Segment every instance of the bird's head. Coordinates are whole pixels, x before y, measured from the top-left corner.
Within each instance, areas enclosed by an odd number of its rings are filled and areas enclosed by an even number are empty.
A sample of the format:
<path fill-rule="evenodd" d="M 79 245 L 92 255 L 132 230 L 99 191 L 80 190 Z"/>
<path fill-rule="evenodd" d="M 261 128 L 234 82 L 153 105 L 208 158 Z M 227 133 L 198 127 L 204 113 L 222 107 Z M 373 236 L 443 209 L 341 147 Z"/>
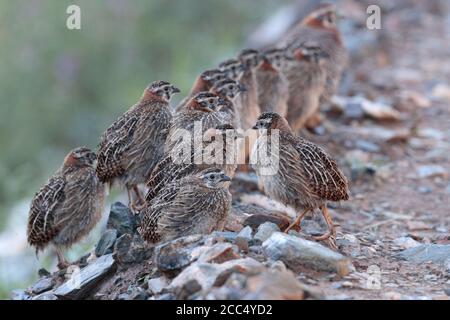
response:
<path fill-rule="evenodd" d="M 264 60 L 264 64 L 267 64 L 266 68 L 267 67 L 273 68 L 277 71 L 281 71 L 288 66 L 290 62 L 292 59 L 287 53 L 287 48 L 274 48 L 264 51 L 263 54 Z"/>
<path fill-rule="evenodd" d="M 227 76 L 231 79 L 237 80 L 241 77 L 245 70 L 245 68 L 241 61 L 237 59 L 229 59 L 219 64 L 219 69 L 227 74 Z"/>
<path fill-rule="evenodd" d="M 226 175 L 223 171 L 217 168 L 211 168 L 202 171 L 198 174 L 198 178 L 200 178 L 204 186 L 208 188 L 213 189 L 222 188 L 228 186 L 230 181 L 231 181 L 231 178 Z"/>
<path fill-rule="evenodd" d="M 65 157 L 64 162 L 64 166 L 69 167 L 93 167 L 95 162 L 97 158 L 95 153 L 89 149 L 85 147 L 79 147 L 74 149 Z"/>
<path fill-rule="evenodd" d="M 263 112 L 258 118 L 255 125 L 254 124 L 253 129 L 256 129 L 260 131 L 260 132 L 266 130 L 269 132 L 272 130 L 277 129 L 281 131 L 284 131 L 291 132 L 291 129 L 287 121 L 287 120 L 277 113 L 273 112 Z"/>
<path fill-rule="evenodd" d="M 246 89 L 243 85 L 236 81 L 229 79 L 225 79 L 215 83 L 212 88 L 211 91 L 223 97 L 225 97 L 229 99 L 233 99 L 240 93 L 246 91 Z"/>
<path fill-rule="evenodd" d="M 212 141 L 216 139 L 216 137 L 221 137 L 222 141 L 225 143 L 230 140 L 234 141 L 239 138 L 243 138 L 244 136 L 235 129 L 233 125 L 229 124 L 221 124 L 214 127 L 216 128 L 211 128 L 205 131 L 204 136 L 206 141 Z"/>
<path fill-rule="evenodd" d="M 329 3 L 322 3 L 314 10 L 303 19 L 302 24 L 313 27 L 329 29 L 335 29 L 337 20 L 336 5 Z"/>
<path fill-rule="evenodd" d="M 172 96 L 175 94 L 180 92 L 180 90 L 167 81 L 154 81 L 146 88 L 146 92 L 144 92 L 144 97 L 149 96 L 155 96 L 163 99 L 164 101 L 169 102 Z"/>
<path fill-rule="evenodd" d="M 241 62 L 243 66 L 246 70 L 251 70 L 258 67 L 262 61 L 262 57 L 259 51 L 252 49 L 246 49 L 241 51 L 238 57 L 238 58 Z"/>
<path fill-rule="evenodd" d="M 219 69 L 210 69 L 203 72 L 202 72 L 200 76 L 203 81 L 210 82 L 214 82 L 227 78 L 227 74 Z"/>
<path fill-rule="evenodd" d="M 199 110 L 205 112 L 214 112 L 222 99 L 216 94 L 211 92 L 209 92 L 203 91 L 205 92 L 200 92 L 198 93 L 192 98 L 187 107 L 191 109 Z"/>

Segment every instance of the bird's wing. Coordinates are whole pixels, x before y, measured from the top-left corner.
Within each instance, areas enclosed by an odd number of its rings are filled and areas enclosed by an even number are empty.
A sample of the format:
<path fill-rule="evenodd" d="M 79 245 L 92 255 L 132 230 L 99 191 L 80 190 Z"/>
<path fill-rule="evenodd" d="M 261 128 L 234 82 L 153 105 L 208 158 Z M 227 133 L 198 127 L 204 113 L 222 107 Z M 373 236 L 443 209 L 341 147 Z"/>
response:
<path fill-rule="evenodd" d="M 65 192 L 66 180 L 61 176 L 57 175 L 50 178 L 46 184 L 41 187 L 32 200 L 29 215 L 27 233 L 29 243 L 35 246 L 39 249 L 45 246 L 58 232 L 58 227 L 55 223 L 55 218 L 57 214 L 57 210 L 61 208 L 65 198 Z"/>
<path fill-rule="evenodd" d="M 348 186 L 347 179 L 338 167 L 337 163 L 320 147 L 312 143 L 303 140 L 296 145 L 296 149 L 300 157 L 300 165 L 304 173 L 309 184 L 309 187 L 312 192 L 321 198 L 333 201 L 348 200 Z"/>
<path fill-rule="evenodd" d="M 123 154 L 129 147 L 138 124 L 140 113 L 138 109 L 132 108 L 117 119 L 104 133 L 98 146 L 98 151 L 97 155 L 98 159 L 97 168 L 97 173 L 101 181 L 105 182 L 123 173 L 125 169 L 122 163 L 122 158 Z"/>

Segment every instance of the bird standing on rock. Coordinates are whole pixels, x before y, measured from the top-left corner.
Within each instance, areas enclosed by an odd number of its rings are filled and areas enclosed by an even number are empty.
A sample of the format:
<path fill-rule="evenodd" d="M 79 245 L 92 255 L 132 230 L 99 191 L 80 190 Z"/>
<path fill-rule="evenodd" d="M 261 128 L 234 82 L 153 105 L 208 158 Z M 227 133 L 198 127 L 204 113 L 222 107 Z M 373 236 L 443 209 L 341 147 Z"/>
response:
<path fill-rule="evenodd" d="M 62 167 L 41 187 L 32 200 L 28 220 L 27 235 L 28 243 L 36 248 L 36 254 L 50 244 L 55 246 L 58 259 L 58 268 L 64 268 L 69 265 L 65 259 L 61 249 L 68 248 L 89 233 L 101 218 L 103 208 L 104 192 L 104 186 L 97 177 L 94 164 L 96 159 L 95 153 L 84 147 L 73 149 L 65 158 Z"/>
<path fill-rule="evenodd" d="M 328 231 L 324 235 L 313 238 L 317 240 L 325 240 L 331 237 L 331 243 L 334 248 L 336 234 L 334 226 L 326 206 L 327 201 L 349 200 L 348 181 L 333 159 L 318 146 L 294 135 L 287 121 L 278 114 L 271 112 L 264 112 L 258 119 L 254 127 L 262 133 L 258 139 L 252 154 L 252 163 L 267 195 L 293 208 L 298 212 L 298 216 L 285 232 L 296 226 L 300 227 L 301 220 L 308 212 L 313 212 L 316 208 L 320 209 L 328 227 Z M 271 142 L 270 138 L 274 133 L 278 133 L 279 141 Z M 258 159 L 265 151 L 268 158 L 263 159 Z M 278 143 L 278 148 L 271 144 Z M 262 165 L 267 159 L 270 161 Z M 263 171 L 268 168 L 274 170 Z"/>
<path fill-rule="evenodd" d="M 146 88 L 138 103 L 133 106 L 113 123 L 102 135 L 98 148 L 98 157 L 97 174 L 102 182 L 112 183 L 117 180 L 127 188 L 130 208 L 136 210 L 140 207 L 132 201 L 131 189 L 135 192 L 141 205 L 145 202 L 139 192 L 138 185 L 145 182 L 146 178 L 163 157 L 166 138 L 171 124 L 172 116 L 169 104 L 171 97 L 180 90 L 167 81 L 155 81 Z"/>
<path fill-rule="evenodd" d="M 326 74 L 324 66 L 328 61 L 329 57 L 327 53 L 314 43 L 303 43 L 302 45 L 292 50 L 293 56 L 295 63 L 285 72 L 289 85 L 289 92 L 287 116 L 287 120 L 291 125 L 293 130 L 297 133 L 305 127 L 305 123 L 319 110 L 320 104 L 320 98 L 325 90 L 326 82 Z"/>
<path fill-rule="evenodd" d="M 160 241 L 167 241 L 182 236 L 197 234 L 208 234 L 215 230 L 223 230 L 228 213 L 230 209 L 231 201 L 231 195 L 228 189 L 230 178 L 219 169 L 215 168 L 209 168 L 205 170 L 172 182 L 162 188 L 158 194 L 151 201 L 142 213 L 142 221 L 139 231 L 143 239 L 150 243 L 154 243 Z"/>

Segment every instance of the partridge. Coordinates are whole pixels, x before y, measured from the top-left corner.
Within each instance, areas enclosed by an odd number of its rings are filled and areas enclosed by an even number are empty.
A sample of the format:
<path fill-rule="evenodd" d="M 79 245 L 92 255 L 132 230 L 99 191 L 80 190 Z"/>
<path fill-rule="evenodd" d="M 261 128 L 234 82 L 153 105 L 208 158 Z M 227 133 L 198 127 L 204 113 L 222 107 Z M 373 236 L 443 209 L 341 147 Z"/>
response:
<path fill-rule="evenodd" d="M 139 231 L 143 239 L 149 243 L 153 243 L 161 241 L 167 241 L 178 237 L 195 234 L 208 234 L 215 230 L 222 231 L 230 208 L 231 202 L 231 195 L 228 189 L 230 178 L 219 169 L 215 168 L 209 168 L 205 170 L 176 180 L 163 187 L 147 206 L 142 213 L 142 219 Z"/>
<path fill-rule="evenodd" d="M 104 186 L 97 177 L 94 164 L 96 159 L 95 153 L 84 147 L 73 149 L 66 157 L 60 169 L 41 187 L 32 200 L 29 213 L 27 231 L 28 243 L 36 248 L 36 254 L 49 245 L 53 245 L 56 250 L 59 268 L 66 268 L 68 264 L 61 250 L 66 249 L 81 239 L 89 233 L 101 218 L 103 208 L 104 192 Z"/>
<path fill-rule="evenodd" d="M 148 191 L 145 199 L 148 204 L 159 192 L 163 187 L 171 182 L 179 179 L 191 174 L 213 167 L 221 169 L 228 177 L 233 177 L 237 166 L 236 157 L 236 139 L 242 137 L 231 124 L 217 125 L 216 128 L 211 128 L 206 131 L 199 147 L 191 145 L 190 152 L 186 153 L 179 157 L 169 152 L 160 162 L 156 167 L 149 178 L 147 183 Z M 216 157 L 218 150 L 221 154 Z"/>
<path fill-rule="evenodd" d="M 313 212 L 316 208 L 320 209 L 328 227 L 328 231 L 324 235 L 314 238 L 318 240 L 324 240 L 331 237 L 331 243 L 335 248 L 335 229 L 326 205 L 327 201 L 340 201 L 349 199 L 348 181 L 334 160 L 320 147 L 299 137 L 295 136 L 288 123 L 284 118 L 274 112 L 264 112 L 253 127 L 261 132 L 252 154 L 252 163 L 266 194 L 270 197 L 284 204 L 293 208 L 299 213 L 296 219 L 285 231 L 286 232 L 295 226 L 300 227 L 301 219 L 309 212 Z"/>
<path fill-rule="evenodd" d="M 97 173 L 100 181 L 111 184 L 116 181 L 126 186 L 128 194 L 130 207 L 135 210 L 139 207 L 132 201 L 131 190 L 135 192 L 141 204 L 144 202 L 138 188 L 139 184 L 144 183 L 145 179 L 161 159 L 164 153 L 164 145 L 171 123 L 172 115 L 169 102 L 174 93 L 178 93 L 179 89 L 165 81 L 155 81 L 146 88 L 138 103 L 133 106 L 113 123 L 102 135 L 98 148 L 98 158 Z"/>
<path fill-rule="evenodd" d="M 325 90 L 326 82 L 326 73 L 323 66 L 330 61 L 327 53 L 314 43 L 307 42 L 292 50 L 295 62 L 285 73 L 289 84 L 289 95 L 288 102 L 287 119 L 296 134 L 305 127 L 305 123 L 314 115 L 318 112 L 320 105 L 320 98 Z"/>
<path fill-rule="evenodd" d="M 323 67 L 326 74 L 326 87 L 322 95 L 321 100 L 329 100 L 335 92 L 340 80 L 341 75 L 347 64 L 348 58 L 347 52 L 342 43 L 341 36 L 336 24 L 336 8 L 334 4 L 325 3 L 320 5 L 308 15 L 285 36 L 278 45 L 282 47 L 287 46 L 296 47 L 305 42 L 311 41 L 317 43 L 325 52 L 329 56 L 329 60 Z"/>
<path fill-rule="evenodd" d="M 263 52 L 263 60 L 256 72 L 257 89 L 258 99 L 258 104 L 262 112 L 273 111 L 278 113 L 283 116 L 286 116 L 287 112 L 289 92 L 289 84 L 287 79 L 283 72 L 285 70 L 290 66 L 291 60 L 287 53 L 287 49 L 274 48 Z"/>
<path fill-rule="evenodd" d="M 238 96 L 246 91 L 245 86 L 234 80 L 230 79 L 225 79 L 223 80 L 217 81 L 209 91 L 216 94 L 232 105 L 232 109 L 234 110 L 234 121 L 229 123 L 233 123 L 234 127 L 241 128 L 241 120 L 239 114 L 236 110 L 241 107 L 237 104 L 239 103 Z"/>

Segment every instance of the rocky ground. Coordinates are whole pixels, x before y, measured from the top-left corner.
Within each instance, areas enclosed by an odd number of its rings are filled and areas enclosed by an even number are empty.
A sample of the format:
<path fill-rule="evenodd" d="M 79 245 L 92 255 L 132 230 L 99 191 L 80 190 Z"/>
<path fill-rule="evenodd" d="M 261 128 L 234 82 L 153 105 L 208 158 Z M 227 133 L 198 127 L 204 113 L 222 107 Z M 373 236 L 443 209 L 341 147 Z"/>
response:
<path fill-rule="evenodd" d="M 234 206 L 225 231 L 203 236 L 190 236 L 153 247 L 146 246 L 135 232 L 139 222 L 123 204 L 116 203 L 112 206 L 107 229 L 93 252 L 80 259 L 75 267 L 51 274 L 40 270 L 41 279 L 25 290 L 17 290 L 11 295 L 16 299 L 61 299 L 82 298 L 105 299 L 389 299 L 447 299 L 450 295 L 450 111 L 450 21 L 448 7 L 443 1 L 396 1 L 392 3 L 378 1 L 382 9 L 382 30 L 367 30 L 365 26 L 366 15 L 364 2 L 338 1 L 349 18 L 341 24 L 346 44 L 351 54 L 350 64 L 339 93 L 330 104 L 323 107 L 323 119 L 308 138 L 322 145 L 338 159 L 351 181 L 351 199 L 345 203 L 328 205 L 338 229 L 336 253 L 325 244 L 307 240 L 311 235 L 323 233 L 325 226 L 318 215 L 305 219 L 300 233 L 292 231 L 287 235 L 280 232 L 289 222 L 295 213 L 264 196 L 258 189 L 255 177 L 250 173 L 239 173 L 233 182 L 232 189 Z"/>

